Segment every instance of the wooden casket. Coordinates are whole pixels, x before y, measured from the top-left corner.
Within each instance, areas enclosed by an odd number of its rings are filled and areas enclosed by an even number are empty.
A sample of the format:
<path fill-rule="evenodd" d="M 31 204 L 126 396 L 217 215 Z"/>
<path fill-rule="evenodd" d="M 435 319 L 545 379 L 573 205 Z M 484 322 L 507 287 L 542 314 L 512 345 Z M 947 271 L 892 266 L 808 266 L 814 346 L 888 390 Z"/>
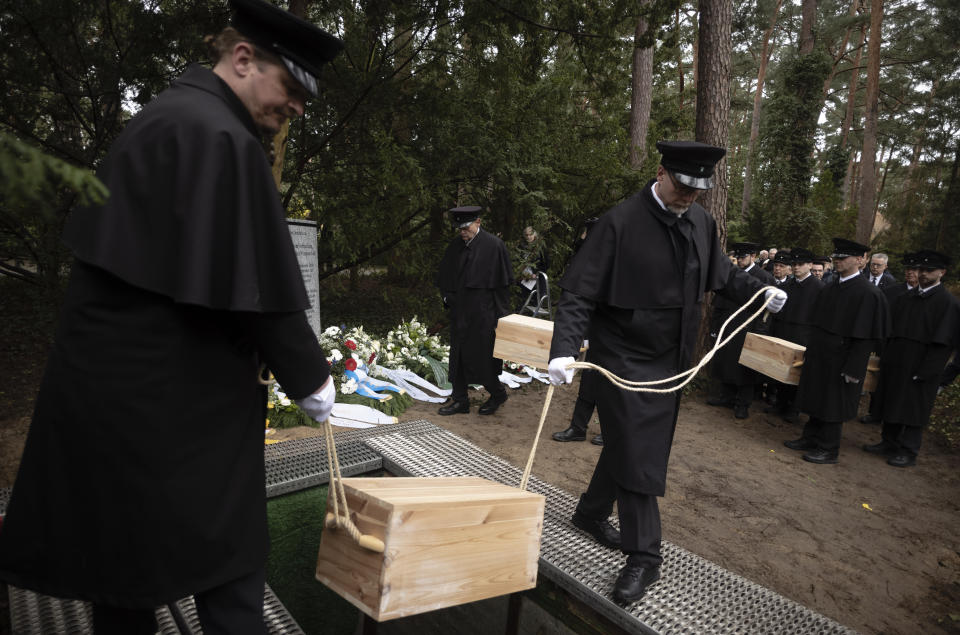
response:
<path fill-rule="evenodd" d="M 739 359 L 739 363 L 784 384 L 798 385 L 804 356 L 805 347 L 795 343 L 775 337 L 748 332 Z"/>
<path fill-rule="evenodd" d="M 342 480 L 352 518 L 360 532 L 382 539 L 385 548 L 383 554 L 361 548 L 344 529 L 324 529 L 321 538 L 315 577 L 378 622 L 534 588 L 536 584 L 545 499 L 541 495 L 474 477 L 412 478 L 347 478 Z M 332 498 L 328 497 L 328 512 L 332 512 Z"/>
<path fill-rule="evenodd" d="M 493 354 L 495 358 L 507 360 L 536 368 L 548 369 L 550 348 L 553 332 L 553 322 L 547 320 L 516 314 L 500 317 L 496 330 L 496 337 Z"/>
<path fill-rule="evenodd" d="M 880 358 L 875 355 L 871 355 L 868 363 L 866 375 L 864 382 L 863 391 L 866 392 L 874 392 L 878 386 L 880 367 Z"/>

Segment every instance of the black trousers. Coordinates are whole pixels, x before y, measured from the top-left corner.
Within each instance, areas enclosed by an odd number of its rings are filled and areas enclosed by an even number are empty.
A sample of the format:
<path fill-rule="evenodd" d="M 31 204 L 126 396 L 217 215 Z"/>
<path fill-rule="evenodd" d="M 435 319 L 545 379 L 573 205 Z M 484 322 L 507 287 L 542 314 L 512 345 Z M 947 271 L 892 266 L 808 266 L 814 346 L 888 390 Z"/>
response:
<path fill-rule="evenodd" d="M 465 402 L 469 400 L 468 395 L 468 384 L 465 371 L 461 363 L 454 369 L 450 376 L 450 380 L 452 384 L 452 392 L 451 397 L 454 401 L 461 402 Z M 494 365 L 491 358 L 490 365 L 490 371 L 488 375 L 484 380 L 482 384 L 492 398 L 500 399 L 506 397 L 506 391 L 504 386 L 499 380 L 499 373 L 494 372 Z"/>
<path fill-rule="evenodd" d="M 923 427 L 914 426 L 908 426 L 901 424 L 895 424 L 883 423 L 881 430 L 882 440 L 892 446 L 895 446 L 898 452 L 902 452 L 917 457 L 922 441 Z"/>
<path fill-rule="evenodd" d="M 817 418 L 811 417 L 803 427 L 802 438 L 813 443 L 816 443 L 820 449 L 832 452 L 838 451 L 841 438 L 842 438 L 842 422 L 826 422 Z"/>
<path fill-rule="evenodd" d="M 251 574 L 194 595 L 199 621 L 205 635 L 264 635 L 266 631 L 263 618 L 263 608 L 265 568 Z M 154 609 L 129 609 L 98 604 L 93 604 L 94 635 L 154 635 L 158 629 Z"/>
<path fill-rule="evenodd" d="M 722 392 L 722 398 L 726 400 L 731 400 L 737 406 L 749 407 L 754 399 L 756 387 L 755 383 L 752 382 L 744 384 L 723 383 L 721 388 Z"/>
<path fill-rule="evenodd" d="M 582 494 L 577 509 L 582 514 L 588 518 L 596 520 L 606 520 L 612 512 L 614 500 L 617 503 L 622 545 L 621 550 L 628 555 L 628 564 L 647 567 L 660 565 L 663 559 L 660 552 L 662 534 L 657 496 L 628 490 L 618 485 L 605 466 L 604 456 L 602 453 L 586 492 Z"/>

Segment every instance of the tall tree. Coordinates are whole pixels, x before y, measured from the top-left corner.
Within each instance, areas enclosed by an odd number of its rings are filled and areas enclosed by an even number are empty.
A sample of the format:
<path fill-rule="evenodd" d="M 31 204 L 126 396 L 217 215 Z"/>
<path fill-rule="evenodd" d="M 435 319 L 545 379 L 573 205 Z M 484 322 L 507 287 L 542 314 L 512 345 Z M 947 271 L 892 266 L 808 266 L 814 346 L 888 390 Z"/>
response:
<path fill-rule="evenodd" d="M 859 202 L 856 231 L 856 239 L 863 243 L 869 243 L 872 232 L 875 218 L 875 204 L 877 193 L 876 152 L 880 78 L 880 57 L 882 41 L 883 0 L 872 0 L 871 4 L 870 27 L 865 104 L 865 123 L 861 158 Z"/>
<path fill-rule="evenodd" d="M 647 41 L 648 23 L 646 16 L 641 15 L 637 20 L 634 38 L 634 49 L 633 53 L 630 128 L 630 144 L 629 161 L 631 168 L 637 170 L 642 166 L 646 151 L 646 139 L 649 125 L 653 86 L 653 45 Z M 642 0 L 644 5 L 649 4 L 649 0 Z"/>

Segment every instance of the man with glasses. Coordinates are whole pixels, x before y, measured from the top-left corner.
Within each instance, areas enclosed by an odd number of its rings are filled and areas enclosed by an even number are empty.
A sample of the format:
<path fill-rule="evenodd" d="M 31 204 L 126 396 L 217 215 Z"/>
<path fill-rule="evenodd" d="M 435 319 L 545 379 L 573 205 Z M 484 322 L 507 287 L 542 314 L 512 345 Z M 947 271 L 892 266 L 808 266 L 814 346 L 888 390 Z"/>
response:
<path fill-rule="evenodd" d="M 834 252 L 832 256 L 839 282 L 827 286 L 818 294 L 812 313 L 813 318 L 797 393 L 798 410 L 809 415 L 800 438 L 783 442 L 787 448 L 804 452 L 803 460 L 818 464 L 837 464 L 843 422 L 856 417 L 870 353 L 888 336 L 890 319 L 887 304 L 880 290 L 860 274 L 868 247 L 851 240 L 834 238 Z"/>
<path fill-rule="evenodd" d="M 507 399 L 505 388 L 499 380 L 503 362 L 493 357 L 496 324 L 499 318 L 509 314 L 509 289 L 513 279 L 509 254 L 501 238 L 481 229 L 481 207 L 465 206 L 449 210 L 457 235 L 449 244 L 438 269 L 436 283 L 450 315 L 450 342 L 449 375 L 453 389 L 450 401 L 438 409 L 438 413 L 444 416 L 469 412 L 468 385 L 472 383 L 483 384 L 490 396 L 479 408 L 479 415 L 492 415 Z"/>
<path fill-rule="evenodd" d="M 642 381 L 669 378 L 689 367 L 696 345 L 704 293 L 711 290 L 743 303 L 764 284 L 732 264 L 721 246 L 713 217 L 695 201 L 702 191 L 712 188 L 714 168 L 726 150 L 697 142 L 661 142 L 656 145 L 662 156 L 655 177 L 639 192 L 601 216 L 559 283 L 563 290 L 554 325 L 549 373 L 552 384 L 571 383 L 574 373 L 566 367 L 574 361 L 584 338 L 590 341 L 586 359 L 627 380 Z M 613 600 L 628 604 L 642 598 L 647 587 L 659 579 L 661 530 L 657 497 L 664 494 L 668 459 L 679 408 L 680 392 L 661 394 L 623 391 L 601 378 L 594 389 L 605 441 L 593 477 L 572 518 L 573 524 L 607 547 L 621 549 L 628 558 L 614 585 Z M 768 289 L 773 313 L 779 310 L 787 297 L 781 290 Z M 616 500 L 620 522 L 619 532 L 607 521 Z"/>

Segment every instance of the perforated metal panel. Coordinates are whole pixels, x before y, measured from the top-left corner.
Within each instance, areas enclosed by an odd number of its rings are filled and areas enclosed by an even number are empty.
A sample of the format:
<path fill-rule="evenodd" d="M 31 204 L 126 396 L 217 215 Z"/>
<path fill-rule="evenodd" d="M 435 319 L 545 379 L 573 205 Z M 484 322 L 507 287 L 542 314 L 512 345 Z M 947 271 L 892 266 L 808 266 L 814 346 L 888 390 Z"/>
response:
<path fill-rule="evenodd" d="M 613 582 L 625 559 L 620 552 L 603 547 L 575 528 L 569 522 L 577 503 L 576 497 L 532 477 L 527 489 L 545 496 L 546 504 L 541 547 L 540 572 L 627 631 L 646 633 L 722 633 L 845 634 L 853 631 L 778 594 L 666 541 L 661 546 L 664 559 L 661 581 L 650 588 L 642 600 L 623 609 L 609 599 Z M 412 435 L 392 434 L 368 438 L 365 443 L 383 455 L 384 469 L 399 475 L 430 476 L 476 475 L 512 486 L 519 486 L 522 471 L 451 433 L 436 427 L 431 431 L 422 427 Z"/>
<path fill-rule="evenodd" d="M 16 635 L 85 635 L 93 633 L 92 609 L 89 603 L 76 600 L 66 600 L 39 594 L 11 586 L 8 593 L 9 597 L 12 632 Z M 172 606 L 176 616 L 166 607 L 158 608 L 156 614 L 160 635 L 202 635 L 193 598 L 189 597 Z M 276 635 L 305 635 L 267 584 L 264 590 L 264 621 L 268 633 Z M 184 626 L 184 631 L 178 626 L 178 622 Z"/>
<path fill-rule="evenodd" d="M 8 487 L 0 488 L 0 517 L 3 517 L 5 515 L 7 506 L 11 495 L 12 488 Z"/>
<path fill-rule="evenodd" d="M 266 493 L 268 498 L 328 482 L 329 478 L 325 442 L 322 437 L 314 437 L 265 446 Z M 380 469 L 382 461 L 379 455 L 361 442 L 341 439 L 337 437 L 337 455 L 342 475 L 350 476 Z"/>

